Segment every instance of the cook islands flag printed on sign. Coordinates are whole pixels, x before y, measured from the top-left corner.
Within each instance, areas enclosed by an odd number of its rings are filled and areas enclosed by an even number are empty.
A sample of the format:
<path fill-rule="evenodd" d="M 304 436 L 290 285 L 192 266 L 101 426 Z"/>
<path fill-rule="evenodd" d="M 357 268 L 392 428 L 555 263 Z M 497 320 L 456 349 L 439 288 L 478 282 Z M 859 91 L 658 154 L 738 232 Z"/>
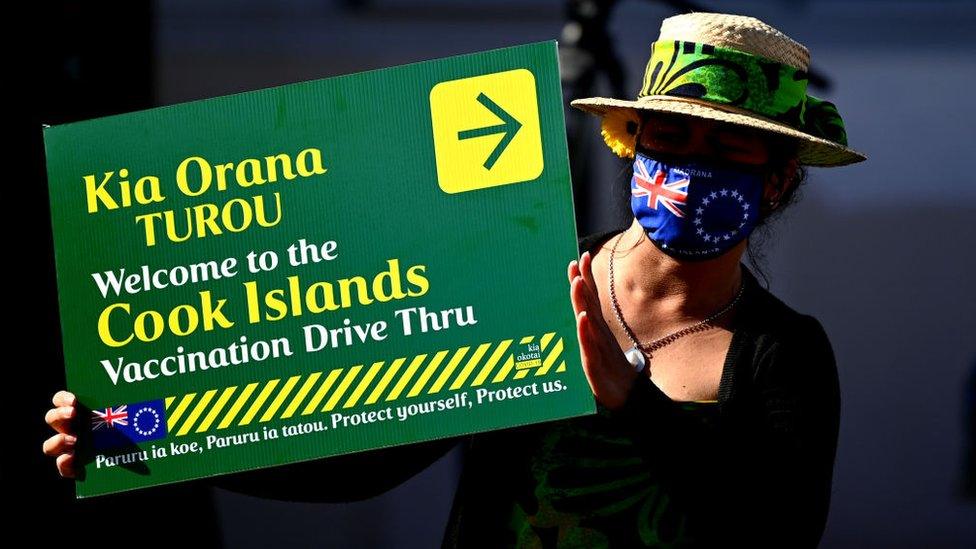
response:
<path fill-rule="evenodd" d="M 95 450 L 100 450 L 131 445 L 142 442 L 160 439 L 166 437 L 167 431 L 164 400 L 154 400 L 105 408 L 92 411 L 91 421 L 93 446 Z"/>

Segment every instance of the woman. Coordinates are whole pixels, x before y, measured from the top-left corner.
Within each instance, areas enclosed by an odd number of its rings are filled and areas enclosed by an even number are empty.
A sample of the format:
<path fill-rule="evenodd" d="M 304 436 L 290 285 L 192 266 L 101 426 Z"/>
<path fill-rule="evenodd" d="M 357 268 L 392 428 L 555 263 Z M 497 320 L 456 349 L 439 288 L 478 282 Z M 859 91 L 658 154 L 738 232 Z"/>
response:
<path fill-rule="evenodd" d="M 828 511 L 840 412 L 837 370 L 828 337 L 815 317 L 798 313 L 764 289 L 741 260 L 751 233 L 790 202 L 807 165 L 838 166 L 866 159 L 847 147 L 842 120 L 833 105 L 806 95 L 807 49 L 753 17 L 697 13 L 665 19 L 636 101 L 602 98 L 575 100 L 572 105 L 602 116 L 602 135 L 616 155 L 635 159 L 631 188 L 632 223 L 624 229 L 586 236 L 580 242 L 581 258 L 568 264 L 568 279 L 584 370 L 599 406 L 594 415 L 200 480 L 255 495 L 306 501 L 342 501 L 370 497 L 401 483 L 462 440 L 466 461 L 443 544 L 464 547 L 598 547 L 747 545 L 789 547 L 816 546 L 822 534 Z M 43 444 L 65 477 L 77 474 L 69 437 L 72 396 L 60 391 L 46 419 L 59 432 Z"/>

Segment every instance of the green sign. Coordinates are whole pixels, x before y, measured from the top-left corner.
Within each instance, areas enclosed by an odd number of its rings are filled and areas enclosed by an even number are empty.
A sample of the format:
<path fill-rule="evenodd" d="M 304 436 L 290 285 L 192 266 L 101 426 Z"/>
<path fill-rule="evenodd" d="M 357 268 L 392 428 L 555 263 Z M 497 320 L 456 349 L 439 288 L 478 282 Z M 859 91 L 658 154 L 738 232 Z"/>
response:
<path fill-rule="evenodd" d="M 78 455 L 86 468 L 76 494 L 85 497 L 256 468 L 593 413 L 596 405 L 581 368 L 565 266 L 578 255 L 555 40 L 283 86 L 44 128 L 68 389 L 76 394 L 85 416 Z"/>

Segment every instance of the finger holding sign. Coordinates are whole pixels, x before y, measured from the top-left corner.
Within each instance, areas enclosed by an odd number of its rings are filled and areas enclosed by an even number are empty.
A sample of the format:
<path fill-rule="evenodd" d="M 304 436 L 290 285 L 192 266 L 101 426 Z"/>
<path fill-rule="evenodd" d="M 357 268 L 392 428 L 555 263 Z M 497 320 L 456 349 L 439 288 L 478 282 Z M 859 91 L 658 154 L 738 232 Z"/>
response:
<path fill-rule="evenodd" d="M 63 390 L 57 392 L 52 399 L 52 403 L 55 407 L 48 410 L 45 416 L 45 422 L 57 432 L 42 443 L 42 450 L 44 454 L 55 458 L 55 463 L 60 475 L 66 478 L 74 478 L 78 475 L 74 455 L 77 438 L 72 421 L 76 417 L 77 403 L 75 397 L 72 393 Z"/>
<path fill-rule="evenodd" d="M 78 468 L 75 462 L 75 455 L 72 451 L 67 453 L 63 453 L 57 456 L 56 461 L 56 466 L 60 475 L 65 478 L 76 478 L 78 475 Z"/>
<path fill-rule="evenodd" d="M 599 402 L 611 410 L 623 406 L 638 374 L 630 364 L 617 344 L 603 318 L 599 299 L 586 282 L 583 273 L 587 273 L 592 282 L 591 260 L 587 251 L 581 259 L 579 272 L 572 278 L 570 293 L 577 324 L 577 332 L 584 371 L 593 392 Z M 571 263 L 569 271 L 573 272 L 574 267 Z"/>

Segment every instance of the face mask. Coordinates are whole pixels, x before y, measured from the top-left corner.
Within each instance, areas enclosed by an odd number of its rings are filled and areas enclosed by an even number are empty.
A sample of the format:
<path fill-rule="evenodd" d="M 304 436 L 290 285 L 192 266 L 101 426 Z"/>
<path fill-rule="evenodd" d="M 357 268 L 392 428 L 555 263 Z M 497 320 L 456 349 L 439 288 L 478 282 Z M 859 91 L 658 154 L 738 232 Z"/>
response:
<path fill-rule="evenodd" d="M 730 249 L 747 237 L 756 225 L 763 188 L 765 167 L 690 160 L 668 160 L 666 156 L 653 153 L 654 159 L 638 150 L 635 155 L 634 174 L 631 181 L 631 204 L 634 215 L 654 244 L 665 253 L 680 259 L 701 260 L 717 257 Z"/>

